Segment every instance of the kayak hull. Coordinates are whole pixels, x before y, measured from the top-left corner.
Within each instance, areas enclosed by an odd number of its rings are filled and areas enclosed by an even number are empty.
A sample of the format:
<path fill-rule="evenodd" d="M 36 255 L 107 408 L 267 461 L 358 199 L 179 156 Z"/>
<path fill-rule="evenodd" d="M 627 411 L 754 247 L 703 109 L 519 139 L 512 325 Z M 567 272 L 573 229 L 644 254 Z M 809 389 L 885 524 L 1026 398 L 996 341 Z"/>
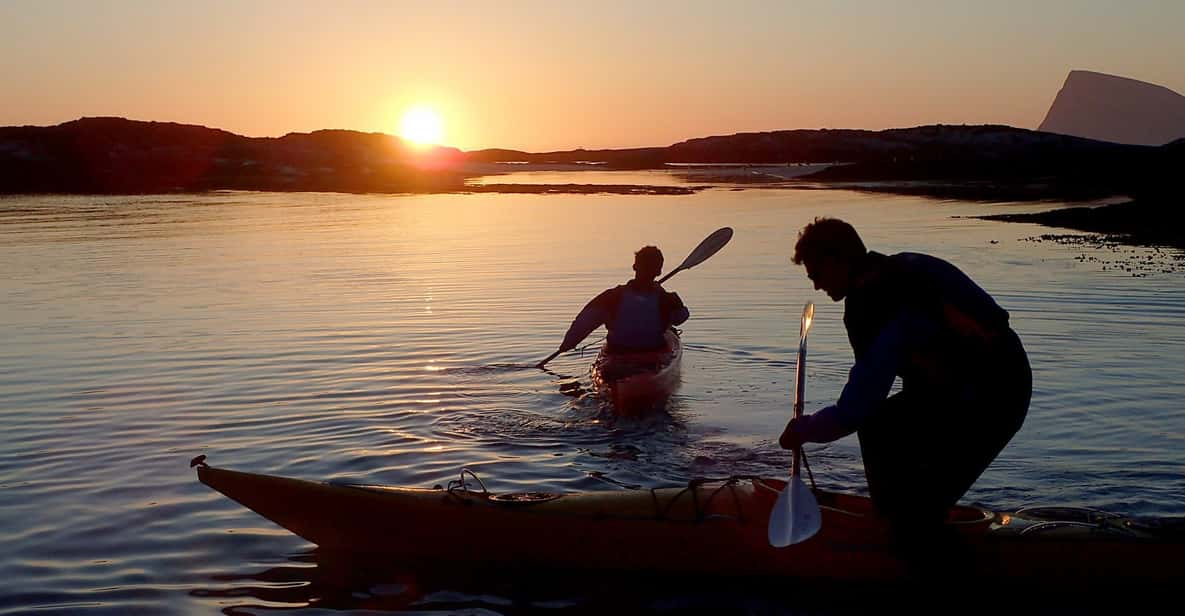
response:
<path fill-rule="evenodd" d="M 671 328 L 664 333 L 666 348 L 657 351 L 634 353 L 609 353 L 607 345 L 603 345 L 590 371 L 591 379 L 598 396 L 611 404 L 613 411 L 620 415 L 637 415 L 662 408 L 681 385 L 681 371 L 682 347 L 679 335 Z"/>
<path fill-rule="evenodd" d="M 874 515 L 868 498 L 816 490 L 823 517 L 821 532 L 802 543 L 780 549 L 769 546 L 766 531 L 771 508 L 784 481 L 747 478 L 707 482 L 682 488 L 500 496 L 463 489 L 416 489 L 376 486 L 338 485 L 204 467 L 197 469 L 200 481 L 323 549 L 421 562 L 527 567 L 720 576 L 753 576 L 822 581 L 894 581 L 910 577 L 910 567 L 894 550 L 886 524 Z M 1020 512 L 1005 514 L 968 507 L 954 508 L 947 527 L 961 539 L 960 576 L 1018 579 L 1107 579 L 1145 582 L 1180 578 L 1185 546 L 1182 529 L 1149 529 L 1117 516 L 1086 522 L 1052 522 Z"/>

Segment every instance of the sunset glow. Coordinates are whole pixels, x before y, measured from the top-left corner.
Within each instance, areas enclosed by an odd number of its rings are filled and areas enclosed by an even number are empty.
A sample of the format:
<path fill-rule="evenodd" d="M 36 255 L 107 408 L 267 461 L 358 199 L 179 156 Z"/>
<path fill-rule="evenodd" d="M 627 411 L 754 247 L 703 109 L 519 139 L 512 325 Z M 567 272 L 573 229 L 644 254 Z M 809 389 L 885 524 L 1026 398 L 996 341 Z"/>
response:
<path fill-rule="evenodd" d="M 400 125 L 399 135 L 403 138 L 418 146 L 438 145 L 443 140 L 443 122 L 439 114 L 430 108 L 422 106 L 418 106 L 410 109 L 404 113 Z"/>
<path fill-rule="evenodd" d="M 1185 3 L 1163 0 L 1129 3 L 1099 0 L 1050 0 L 1034 3 L 953 2 L 715 3 L 711 2 L 601 3 L 593 10 L 580 4 L 534 2 L 468 3 L 462 12 L 450 3 L 353 2 L 337 4 L 304 0 L 217 3 L 219 10 L 184 2 L 6 0 L 0 3 L 0 61 L 6 97 L 0 108 L 0 126 L 51 125 L 96 115 L 200 125 L 250 137 L 280 137 L 289 133 L 336 129 L 395 134 L 414 143 L 438 143 L 462 149 L 507 148 L 534 152 L 663 146 L 698 137 L 790 129 L 849 128 L 876 130 L 934 124 L 999 124 L 1032 129 L 1040 124 L 1071 69 L 1091 70 L 1148 82 L 1185 93 L 1185 39 L 1178 31 L 1185 18 Z M 415 107 L 429 108 L 418 120 L 400 124 Z"/>

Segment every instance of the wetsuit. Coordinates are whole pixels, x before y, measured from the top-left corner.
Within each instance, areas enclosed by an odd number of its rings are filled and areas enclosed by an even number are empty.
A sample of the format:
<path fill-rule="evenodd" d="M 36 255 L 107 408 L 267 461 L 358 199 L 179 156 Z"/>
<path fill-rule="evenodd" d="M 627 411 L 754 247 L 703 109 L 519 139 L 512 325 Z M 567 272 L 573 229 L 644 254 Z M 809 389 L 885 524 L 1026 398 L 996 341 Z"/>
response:
<path fill-rule="evenodd" d="M 828 442 L 857 432 L 870 494 L 878 511 L 900 528 L 934 527 L 983 472 L 1023 424 L 1029 406 L 1032 383 L 1031 371 L 1025 350 L 1008 322 L 1008 313 L 958 268 L 942 259 L 912 252 L 889 256 L 872 251 L 854 272 L 853 284 L 846 297 L 844 321 L 856 360 L 838 402 L 806 417 L 798 429 L 805 442 Z M 901 392 L 887 396 L 897 376 L 901 378 Z"/>

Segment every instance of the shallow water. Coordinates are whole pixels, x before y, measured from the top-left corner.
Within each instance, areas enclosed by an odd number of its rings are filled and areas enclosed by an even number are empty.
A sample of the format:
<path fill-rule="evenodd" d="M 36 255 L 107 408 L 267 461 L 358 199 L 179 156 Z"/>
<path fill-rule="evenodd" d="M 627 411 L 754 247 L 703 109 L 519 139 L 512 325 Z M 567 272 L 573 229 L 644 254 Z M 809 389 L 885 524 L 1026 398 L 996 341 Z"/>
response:
<path fill-rule="evenodd" d="M 522 589 L 404 571 L 378 578 L 322 557 L 308 544 L 199 484 L 186 462 L 205 453 L 213 465 L 296 477 L 422 486 L 446 483 L 468 466 L 493 490 L 581 490 L 678 485 L 695 476 L 784 475 L 788 458 L 774 442 L 789 414 L 799 311 L 806 300 L 817 302 L 807 382 L 808 411 L 835 399 L 851 362 L 839 306 L 815 291 L 788 259 L 796 231 L 818 214 L 848 218 L 876 251 L 929 251 L 962 266 L 1008 309 L 1034 364 L 1035 392 L 1026 425 L 963 501 L 1004 509 L 1041 504 L 1084 506 L 1143 516 L 1185 516 L 1185 366 L 1185 275 L 1155 271 L 1144 278 L 1091 261 L 1086 247 L 1025 241 L 1048 228 L 961 218 L 988 212 L 1041 210 L 1047 205 L 984 205 L 838 191 L 723 188 L 682 196 L 552 195 L 373 195 L 238 193 L 128 197 L 20 197 L 0 199 L 0 328 L 0 541 L 7 549 L 0 563 L 0 612 L 198 613 L 341 608 L 513 611 L 588 607 L 588 596 L 513 596 Z M 733 241 L 710 261 L 669 281 L 693 312 L 684 329 L 683 385 L 666 415 L 634 420 L 609 416 L 593 398 L 563 395 L 561 385 L 586 376 L 592 352 L 562 356 L 544 372 L 527 367 L 553 351 L 572 317 L 592 295 L 629 277 L 632 251 L 649 242 L 662 247 L 672 267 L 708 233 L 727 224 L 737 231 Z M 819 486 L 861 493 L 865 487 L 855 438 L 808 450 Z M 634 607 L 675 606 L 704 599 L 702 591 L 671 584 L 628 599 Z M 656 183 L 652 174 L 597 172 L 605 178 L 568 174 L 567 182 Z M 541 181 L 565 181 L 550 171 Z"/>

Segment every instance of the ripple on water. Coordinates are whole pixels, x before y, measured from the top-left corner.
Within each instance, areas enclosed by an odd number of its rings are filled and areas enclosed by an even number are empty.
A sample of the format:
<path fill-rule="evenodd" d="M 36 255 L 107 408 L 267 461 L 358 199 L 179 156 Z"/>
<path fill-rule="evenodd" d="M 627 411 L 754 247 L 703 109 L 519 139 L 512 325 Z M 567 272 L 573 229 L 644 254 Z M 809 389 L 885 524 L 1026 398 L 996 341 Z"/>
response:
<path fill-rule="evenodd" d="M 786 475 L 789 457 L 775 441 L 790 412 L 798 311 L 808 298 L 817 302 L 806 391 L 808 411 L 838 397 L 852 360 L 839 306 L 816 294 L 786 256 L 794 230 L 820 213 L 852 220 L 879 251 L 923 250 L 951 258 L 1001 299 L 1031 354 L 1036 386 L 1030 415 L 1020 433 L 964 499 L 989 506 L 1078 505 L 1136 515 L 1181 516 L 1185 486 L 1181 399 L 1185 367 L 1175 359 L 1185 342 L 1185 280 L 1151 271 L 1143 278 L 1078 259 L 1082 247 L 1020 241 L 1030 228 L 949 216 L 982 213 L 987 206 L 840 192 L 706 191 L 690 196 L 393 196 L 229 193 L 161 197 L 21 197 L 0 199 L 0 314 L 6 335 L 0 353 L 0 538 L 7 554 L 0 562 L 0 613 L 258 613 L 277 610 L 582 611 L 718 606 L 724 611 L 786 611 L 776 596 L 753 598 L 752 587 L 717 594 L 674 579 L 622 589 L 603 580 L 528 572 L 468 577 L 402 563 L 361 563 L 328 555 L 198 483 L 186 462 L 202 453 L 218 466 L 304 478 L 426 487 L 449 482 L 467 466 L 494 491 L 617 490 L 683 484 L 694 476 Z M 653 242 L 676 260 L 711 230 L 727 224 L 737 236 L 717 257 L 667 283 L 689 304 L 683 384 L 665 413 L 641 418 L 617 418 L 588 392 L 588 371 L 598 340 L 537 370 L 532 366 L 555 348 L 575 313 L 598 291 L 626 279 L 633 250 Z M 864 492 L 858 444 L 851 438 L 807 450 L 820 488 Z M 628 217 L 637 224 L 605 234 L 604 222 Z"/>

